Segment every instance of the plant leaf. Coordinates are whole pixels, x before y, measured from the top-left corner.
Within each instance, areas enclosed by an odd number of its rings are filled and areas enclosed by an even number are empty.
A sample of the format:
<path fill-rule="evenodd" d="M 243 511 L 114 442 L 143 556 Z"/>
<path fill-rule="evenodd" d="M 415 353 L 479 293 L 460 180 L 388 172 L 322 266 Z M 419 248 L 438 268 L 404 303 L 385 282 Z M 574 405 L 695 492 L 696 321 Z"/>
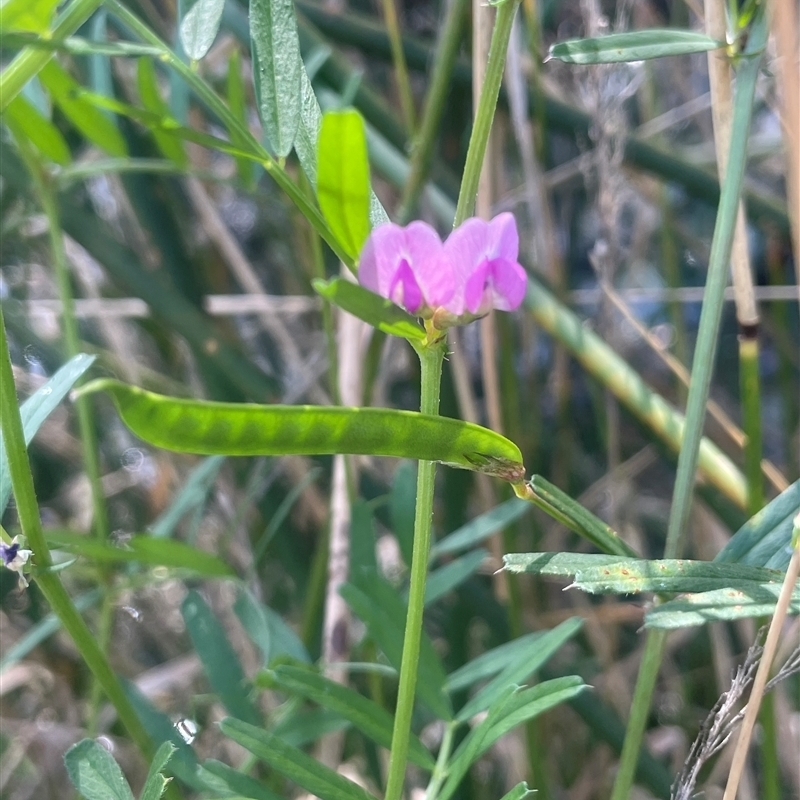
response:
<path fill-rule="evenodd" d="M 301 79 L 302 61 L 292 0 L 251 0 L 249 13 L 254 84 L 259 109 L 266 136 L 276 155 L 283 158 L 291 151 L 299 125 L 301 106 Z"/>
<path fill-rule="evenodd" d="M 80 389 L 83 394 L 106 390 L 111 394 L 123 420 L 136 435 L 154 445 L 175 451 L 209 455 L 219 454 L 242 455 L 326 454 L 337 453 L 382 455 L 438 461 L 454 466 L 476 470 L 512 481 L 519 481 L 524 472 L 519 449 L 506 438 L 485 428 L 458 420 L 390 409 L 264 405 L 209 402 L 165 397 L 109 379 L 99 379 Z"/>
<path fill-rule="evenodd" d="M 288 745 L 275 735 L 267 731 L 234 718 L 226 718 L 219 724 L 223 734 L 235 741 L 279 772 L 310 793 L 325 800 L 374 800 L 373 796 L 356 784 L 327 767 L 297 748 Z"/>
<path fill-rule="evenodd" d="M 800 506 L 800 481 L 796 481 L 741 527 L 714 560 L 715 563 L 740 563 L 785 570 L 791 557 L 791 541 L 793 525 L 793 518 Z"/>
<path fill-rule="evenodd" d="M 549 512 L 548 506 L 555 509 L 558 514 L 556 518 L 565 523 L 568 527 L 593 544 L 602 552 L 625 557 L 637 558 L 637 553 L 609 526 L 557 487 L 538 475 L 533 475 L 529 484 L 535 495 L 545 503 L 545 510 Z"/>
<path fill-rule="evenodd" d="M 213 791 L 223 791 L 233 793 L 244 798 L 249 798 L 253 800 L 283 800 L 281 796 L 270 790 L 255 779 L 219 761 L 210 759 L 203 762 L 199 769 L 204 780 Z"/>
<path fill-rule="evenodd" d="M 527 646 L 519 650 L 513 660 L 459 710 L 456 720 L 466 722 L 477 714 L 493 706 L 508 686 L 520 684 L 527 679 L 537 670 L 570 638 L 582 627 L 583 619 L 573 616 L 543 636 L 528 640 Z"/>
<path fill-rule="evenodd" d="M 530 790 L 526 782 L 521 782 L 514 787 L 501 798 L 501 800 L 524 800 L 530 795 L 535 794 L 535 790 Z"/>
<path fill-rule="evenodd" d="M 391 748 L 393 725 L 393 716 L 378 704 L 349 688 L 309 670 L 291 666 L 280 666 L 275 669 L 273 676 L 276 686 L 291 694 L 298 694 L 338 714 L 371 739 L 386 748 Z M 409 746 L 409 758 L 412 762 L 425 769 L 431 771 L 435 765 L 433 758 L 416 737 L 412 735 Z"/>
<path fill-rule="evenodd" d="M 177 749 L 171 742 L 168 741 L 161 744 L 157 751 L 151 763 L 145 783 L 140 796 L 139 800 L 160 800 L 170 780 L 162 774 Z"/>
<path fill-rule="evenodd" d="M 55 163 L 63 166 L 69 164 L 72 160 L 69 146 L 59 130 L 49 119 L 45 118 L 35 106 L 27 100 L 24 95 L 20 94 L 12 100 L 4 113 L 4 120 L 16 138 L 22 138 L 27 140 L 43 155 Z"/>
<path fill-rule="evenodd" d="M 489 556 L 488 550 L 476 549 L 430 572 L 426 583 L 424 604 L 427 607 L 457 587 L 475 573 Z"/>
<path fill-rule="evenodd" d="M 704 52 L 724 47 L 725 43 L 701 33 L 686 30 L 668 29 L 649 29 L 608 35 L 600 37 L 569 40 L 551 45 L 547 59 L 556 59 L 567 63 L 584 65 L 593 64 L 637 61 L 662 57 Z"/>
<path fill-rule="evenodd" d="M 417 341 L 423 341 L 426 336 L 425 331 L 415 318 L 390 301 L 344 278 L 335 278 L 328 281 L 316 279 L 311 282 L 315 291 L 335 305 L 385 333 Z"/>
<path fill-rule="evenodd" d="M 242 719 L 257 724 L 260 720 L 260 716 L 248 697 L 245 682 L 245 676 L 238 658 L 230 644 L 220 623 L 197 591 L 190 591 L 182 603 L 181 611 L 188 632 L 212 688 L 230 713 Z"/>
<path fill-rule="evenodd" d="M 515 498 L 511 499 L 480 515 L 434 544 L 431 549 L 431 559 L 437 558 L 444 554 L 456 552 L 471 547 L 511 524 L 533 508 L 531 503 Z"/>
<path fill-rule="evenodd" d="M 164 566 L 189 570 L 203 575 L 221 577 L 235 576 L 234 570 L 226 563 L 214 555 L 182 542 L 169 539 L 159 539 L 146 535 L 135 535 L 126 540 L 123 545 L 117 546 L 95 540 L 82 534 L 77 534 L 66 531 L 46 531 L 47 540 L 55 547 L 103 563 L 138 562 L 155 566 Z"/>
<path fill-rule="evenodd" d="M 511 554 L 504 556 L 505 568 L 513 572 L 524 572 L 554 576 L 574 576 L 574 587 L 593 594 L 625 594 L 649 592 L 666 593 L 711 591 L 717 589 L 733 588 L 745 590 L 754 589 L 765 584 L 779 585 L 783 575 L 778 571 L 738 564 L 719 564 L 711 562 L 676 559 L 649 560 L 641 559 L 625 559 L 603 554 L 553 553 L 532 553 L 528 554 Z"/>
<path fill-rule="evenodd" d="M 167 103 L 161 98 L 154 62 L 149 58 L 139 58 L 137 66 L 137 82 L 140 98 L 144 108 L 163 118 L 169 117 L 169 109 Z M 157 146 L 164 156 L 181 168 L 186 168 L 189 162 L 182 141 L 175 136 L 165 132 L 159 127 L 155 126 L 150 129 Z"/>
<path fill-rule="evenodd" d="M 255 643 L 262 655 L 262 665 L 268 664 L 270 660 L 271 646 L 271 637 L 269 621 L 264 608 L 246 588 L 240 586 L 234 606 L 234 611 L 251 639 Z"/>
<path fill-rule="evenodd" d="M 371 637 L 386 656 L 390 663 L 399 671 L 401 662 L 406 613 L 406 605 L 394 589 L 379 574 L 363 572 L 353 576 L 353 583 L 344 584 L 340 589 L 340 593 L 354 612 L 367 626 Z M 417 686 L 416 691 L 420 701 L 441 719 L 447 720 L 453 718 L 449 700 L 442 691 L 446 677 L 442 665 L 428 636 L 423 631 L 421 639 Z"/>
<path fill-rule="evenodd" d="M 65 765 L 71 782 L 86 800 L 134 800 L 131 790 L 118 764 L 109 752 L 93 739 L 83 739 L 68 750 L 64 756 Z"/>
<path fill-rule="evenodd" d="M 448 800 L 456 790 L 472 764 L 498 739 L 516 726 L 573 697 L 587 687 L 578 676 L 568 676 L 548 681 L 526 689 L 508 686 L 497 699 L 482 722 L 469 733 L 454 753 L 448 766 L 448 776 L 436 800 Z"/>
<path fill-rule="evenodd" d="M 95 355 L 77 354 L 62 367 L 42 386 L 33 393 L 20 407 L 20 412 L 26 445 L 28 445 L 46 418 L 53 411 L 95 360 Z M 11 483 L 3 441 L 2 431 L 0 431 L 0 516 L 4 512 L 11 494 Z"/>
<path fill-rule="evenodd" d="M 781 587 L 780 583 L 770 583 L 750 586 L 742 590 L 730 588 L 698 593 L 688 594 L 656 606 L 649 610 L 645 616 L 645 627 L 669 629 L 701 625 L 711 621 L 730 620 L 752 617 L 769 617 L 774 613 Z M 789 614 L 800 614 L 800 587 L 796 587 L 792 594 L 789 607 Z"/>
<path fill-rule="evenodd" d="M 217 35 L 220 26 L 225 0 L 197 0 L 181 20 L 179 30 L 181 43 L 186 54 L 190 59 L 197 61 L 203 58 L 211 48 Z"/>
<path fill-rule="evenodd" d="M 329 226 L 343 247 L 354 259 L 358 257 L 370 231 L 370 188 L 369 165 L 363 118 L 353 109 L 338 111 L 329 111 L 324 114 L 317 142 L 317 194 L 320 208 Z"/>
<path fill-rule="evenodd" d="M 40 34 L 48 29 L 59 0 L 6 0 L 0 9 L 0 31 L 32 31 Z"/>
<path fill-rule="evenodd" d="M 59 64 L 56 60 L 52 59 L 39 71 L 39 78 L 63 113 L 86 138 L 111 155 L 122 157 L 127 155 L 127 148 L 124 140 L 113 120 L 101 112 L 92 104 L 83 99 L 80 84 L 71 77 Z"/>

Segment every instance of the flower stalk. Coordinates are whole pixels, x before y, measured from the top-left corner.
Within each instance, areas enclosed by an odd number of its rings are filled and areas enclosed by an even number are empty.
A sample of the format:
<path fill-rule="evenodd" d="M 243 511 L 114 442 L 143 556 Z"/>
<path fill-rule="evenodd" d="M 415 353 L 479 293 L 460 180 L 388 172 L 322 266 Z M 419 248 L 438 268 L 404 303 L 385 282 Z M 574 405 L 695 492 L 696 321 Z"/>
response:
<path fill-rule="evenodd" d="M 397 704 L 395 714 L 391 752 L 385 800 L 401 800 L 408 753 L 410 732 L 416 685 L 431 534 L 436 463 L 420 460 L 418 468 L 416 504 L 408 609 L 404 637 Z M 420 345 L 417 349 L 421 367 L 421 395 L 420 412 L 438 416 L 443 359 L 445 352 L 444 340 L 440 340 L 427 346 Z"/>

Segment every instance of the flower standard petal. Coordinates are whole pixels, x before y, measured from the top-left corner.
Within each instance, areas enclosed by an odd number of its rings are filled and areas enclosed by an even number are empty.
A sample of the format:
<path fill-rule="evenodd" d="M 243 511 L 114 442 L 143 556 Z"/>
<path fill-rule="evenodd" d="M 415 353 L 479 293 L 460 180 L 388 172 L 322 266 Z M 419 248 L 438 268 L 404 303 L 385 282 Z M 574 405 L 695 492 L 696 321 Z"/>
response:
<path fill-rule="evenodd" d="M 438 233 L 429 225 L 420 221 L 414 221 L 405 228 L 405 238 L 409 264 L 423 293 L 425 306 L 433 308 L 443 305 L 452 297 L 455 289 L 455 278 L 452 264 L 446 255 Z"/>
<path fill-rule="evenodd" d="M 481 315 L 493 308 L 500 310 L 512 310 L 518 307 L 524 297 L 527 282 L 524 270 L 517 262 L 519 242 L 515 219 L 512 214 L 506 212 L 497 216 L 490 222 L 474 218 L 468 220 L 451 234 L 445 244 L 445 250 L 454 262 L 458 280 L 454 297 L 446 308 L 455 315 L 461 315 L 467 312 L 474 315 Z"/>
<path fill-rule="evenodd" d="M 448 301 L 454 292 L 453 266 L 444 254 L 441 241 L 435 230 L 425 223 L 417 221 L 404 228 L 391 223 L 384 224 L 373 230 L 364 247 L 360 258 L 358 279 L 361 285 L 404 307 L 411 313 L 422 313 L 427 309 L 432 309 Z"/>

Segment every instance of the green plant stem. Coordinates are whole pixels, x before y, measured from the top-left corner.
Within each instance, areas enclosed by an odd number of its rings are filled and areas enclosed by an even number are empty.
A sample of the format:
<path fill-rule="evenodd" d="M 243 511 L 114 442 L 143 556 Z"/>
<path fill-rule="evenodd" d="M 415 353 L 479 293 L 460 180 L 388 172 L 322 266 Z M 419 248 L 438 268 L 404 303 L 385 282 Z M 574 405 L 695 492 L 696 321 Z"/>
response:
<path fill-rule="evenodd" d="M 449 6 L 433 62 L 433 70 L 430 86 L 426 98 L 418 136 L 410 160 L 410 174 L 404 186 L 397 216 L 399 224 L 406 224 L 413 214 L 429 172 L 434 148 L 447 97 L 451 90 L 453 70 L 457 59 L 461 38 L 462 29 L 469 0 L 452 0 Z"/>
<path fill-rule="evenodd" d="M 400 800 L 403 790 L 416 685 L 430 545 L 436 463 L 420 460 L 418 469 L 414 537 L 408 605 L 390 759 L 385 800 Z M 417 350 L 421 366 L 421 397 L 420 412 L 438 416 L 442 367 L 445 350 L 444 342 L 440 342 L 430 346 L 420 346 Z"/>
<path fill-rule="evenodd" d="M 114 706 L 122 723 L 147 760 L 153 756 L 154 748 L 107 659 L 55 573 L 49 570 L 52 560 L 43 532 L 22 428 L 2 312 L 0 307 L 0 417 L 12 486 L 22 531 L 33 554 L 34 569 L 33 576 L 40 590 L 81 654 L 82 658 Z"/>
<path fill-rule="evenodd" d="M 20 151 L 33 179 L 33 183 L 38 199 L 47 219 L 52 262 L 61 302 L 65 349 L 68 357 L 72 358 L 81 352 L 78 324 L 75 315 L 74 300 L 56 199 L 52 186 L 35 154 L 26 141 L 18 141 Z M 96 538 L 102 542 L 110 534 L 106 502 L 102 484 L 97 437 L 92 418 L 91 398 L 81 396 L 75 400 L 84 466 L 89 482 L 93 513 L 93 526 Z M 108 565 L 99 565 L 98 570 L 100 581 L 104 586 L 97 637 L 97 642 L 104 653 L 108 652 L 113 628 L 114 598 L 111 588 L 112 570 Z M 92 735 L 96 734 L 104 689 L 96 678 L 91 688 L 87 719 L 87 730 Z"/>
<path fill-rule="evenodd" d="M 37 74 L 55 55 L 55 51 L 26 46 L 0 74 L 0 112 L 5 110 L 9 104 L 19 93 L 28 81 Z M 101 4 L 103 0 L 73 0 L 56 20 L 49 37 L 56 40 L 72 35 L 94 12 Z"/>
<path fill-rule="evenodd" d="M 409 136 L 413 138 L 416 125 L 416 117 L 408 70 L 403 49 L 401 33 L 395 4 L 395 0 L 382 0 L 382 5 L 386 29 L 390 42 L 397 84 L 404 121 L 409 132 Z"/>
<path fill-rule="evenodd" d="M 678 558 L 682 551 L 687 529 L 706 407 L 715 357 L 725 287 L 747 155 L 747 145 L 755 86 L 768 29 L 766 13 L 762 5 L 754 19 L 738 75 L 728 165 L 724 179 L 711 248 L 704 303 L 702 309 L 687 405 L 686 420 L 678 464 L 665 548 L 664 558 Z M 649 631 L 647 637 L 619 767 L 610 800 L 628 800 L 630 794 L 666 635 L 659 631 Z"/>
<path fill-rule="evenodd" d="M 520 0 L 506 0 L 498 9 L 494 26 L 484 81 L 473 125 L 453 226 L 457 227 L 472 214 L 489 136 L 496 108 L 514 18 Z"/>
<path fill-rule="evenodd" d="M 449 722 L 445 729 L 434 769 L 426 791 L 424 800 L 436 800 L 448 773 L 447 768 L 454 741 L 454 735 L 459 723 L 453 722 Z"/>
<path fill-rule="evenodd" d="M 751 338 L 745 333 L 741 333 L 739 343 L 740 388 L 741 394 L 743 429 L 746 435 L 744 450 L 745 472 L 748 485 L 748 513 L 752 516 L 759 512 L 765 504 L 764 483 L 761 469 L 762 451 L 761 399 L 759 369 L 759 344 L 757 338 Z"/>

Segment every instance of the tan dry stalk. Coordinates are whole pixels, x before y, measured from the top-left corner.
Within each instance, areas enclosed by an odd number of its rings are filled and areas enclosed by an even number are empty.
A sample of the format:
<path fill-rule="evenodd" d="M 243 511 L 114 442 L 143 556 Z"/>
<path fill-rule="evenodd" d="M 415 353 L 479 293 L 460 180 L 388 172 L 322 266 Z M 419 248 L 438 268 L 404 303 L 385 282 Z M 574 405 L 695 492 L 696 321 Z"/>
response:
<path fill-rule="evenodd" d="M 711 97 L 712 116 L 719 177 L 721 183 L 727 170 L 728 154 L 730 146 L 733 111 L 732 81 L 733 77 L 729 55 L 723 50 L 711 50 L 707 56 Z M 748 250 L 744 205 L 740 199 L 731 255 L 731 264 L 738 323 L 743 328 L 758 326 L 759 317 L 754 296 L 752 274 Z M 707 0 L 705 7 L 706 34 L 724 41 L 726 33 L 724 0 Z"/>
<path fill-rule="evenodd" d="M 746 763 L 747 755 L 754 727 L 778 644 L 778 639 L 781 634 L 794 588 L 800 573 L 800 543 L 797 543 L 790 561 L 776 607 L 770 625 L 761 659 L 751 692 L 734 753 L 730 772 L 724 795 L 723 800 L 736 800 L 740 780 Z M 794 523 L 800 528 L 800 513 Z"/>
<path fill-rule="evenodd" d="M 776 42 L 778 57 L 778 81 L 781 92 L 781 116 L 786 144 L 787 160 L 787 188 L 790 226 L 792 234 L 798 294 L 800 299 L 800 232 L 800 47 L 797 8 L 795 0 L 775 0 L 772 19 L 772 31 Z"/>

